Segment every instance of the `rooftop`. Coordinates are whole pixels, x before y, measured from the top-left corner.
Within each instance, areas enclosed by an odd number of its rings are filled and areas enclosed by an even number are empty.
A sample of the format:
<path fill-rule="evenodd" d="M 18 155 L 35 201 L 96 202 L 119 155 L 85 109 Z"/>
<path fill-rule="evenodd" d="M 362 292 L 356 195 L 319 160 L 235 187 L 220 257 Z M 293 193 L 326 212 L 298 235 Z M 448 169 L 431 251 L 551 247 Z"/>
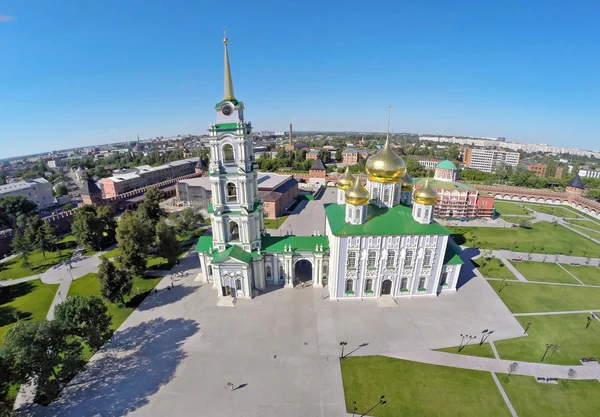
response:
<path fill-rule="evenodd" d="M 36 179 L 16 182 L 3 185 L 0 185 L 0 194 L 7 193 L 14 191 L 26 189 L 30 188 L 32 185 L 49 183 L 46 179 L 42 178 L 38 178 Z"/>
<path fill-rule="evenodd" d="M 436 165 L 436 168 L 450 170 L 456 171 L 457 170 L 457 166 L 456 168 L 455 164 L 448 160 L 443 160 L 445 161 L 442 161 Z"/>
<path fill-rule="evenodd" d="M 321 158 L 317 158 L 310 169 L 313 170 L 326 170 L 326 167 Z"/>
<path fill-rule="evenodd" d="M 449 235 L 450 233 L 447 229 L 435 222 L 428 224 L 421 224 L 414 220 L 412 216 L 412 208 L 402 205 L 397 205 L 391 208 L 380 208 L 374 205 L 370 204 L 368 208 L 368 219 L 364 224 L 358 225 L 349 224 L 345 222 L 345 211 L 344 206 L 334 203 L 325 205 L 327 220 L 334 235 L 343 236 L 357 236 L 361 235 L 382 236 L 407 235 Z"/>
<path fill-rule="evenodd" d="M 116 173 L 114 176 L 103 179 L 115 182 L 120 182 L 134 179 L 139 178 L 141 174 L 143 174 L 151 172 L 155 172 L 183 165 L 190 164 L 196 165 L 199 159 L 198 157 L 195 157 L 171 162 L 159 166 L 153 167 L 149 165 L 144 165 L 140 166 L 130 169 L 125 172 L 121 173 Z"/>
<path fill-rule="evenodd" d="M 291 248 L 292 251 L 307 252 L 315 252 L 317 245 L 323 246 L 323 251 L 329 251 L 329 242 L 327 236 L 263 236 L 261 244 L 262 247 L 261 252 L 268 253 L 283 253 L 286 246 Z M 212 235 L 204 235 L 199 238 L 196 248 L 196 252 L 211 252 L 213 239 Z M 248 256 L 259 255 L 255 251 L 251 254 L 240 249 L 245 255 L 231 249 L 238 246 L 232 246 L 226 250 L 215 254 L 215 258 L 222 262 L 222 257 L 229 256 L 238 256 L 248 258 Z M 232 250 L 226 254 L 225 254 L 228 250 Z"/>
<path fill-rule="evenodd" d="M 430 178 L 429 181 L 432 188 L 436 189 L 440 189 L 454 191 L 452 190 L 463 191 L 476 191 L 476 189 L 468 184 L 460 182 L 455 182 L 435 180 Z M 415 185 L 419 187 L 424 186 L 426 179 L 422 178 L 418 179 L 415 179 Z"/>
<path fill-rule="evenodd" d="M 293 177 L 290 175 L 284 175 L 272 173 L 263 173 L 259 172 L 257 181 L 259 190 L 272 190 L 276 188 Z"/>

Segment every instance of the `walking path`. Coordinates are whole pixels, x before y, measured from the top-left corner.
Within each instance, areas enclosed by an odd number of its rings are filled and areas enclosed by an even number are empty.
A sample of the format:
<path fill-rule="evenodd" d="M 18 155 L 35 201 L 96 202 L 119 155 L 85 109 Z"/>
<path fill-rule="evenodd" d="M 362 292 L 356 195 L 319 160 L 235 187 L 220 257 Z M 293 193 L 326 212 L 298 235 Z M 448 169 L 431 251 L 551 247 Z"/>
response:
<path fill-rule="evenodd" d="M 499 258 L 509 270 L 516 276 L 519 281 L 525 282 L 529 281 L 510 263 L 507 259 L 503 258 Z"/>
<path fill-rule="evenodd" d="M 560 221 L 559 224 L 567 229 L 568 229 L 584 237 L 585 237 L 598 244 L 600 244 L 600 241 L 594 238 L 587 235 L 583 232 L 576 229 L 571 226 L 567 225 L 567 223 L 563 221 Z"/>
<path fill-rule="evenodd" d="M 513 316 L 527 316 L 548 315 L 552 315 L 573 314 L 578 314 L 594 312 L 600 312 L 600 310 L 576 310 L 574 311 L 565 311 L 547 312 L 543 312 L 521 313 L 513 313 Z"/>
<path fill-rule="evenodd" d="M 525 282 L 528 283 L 532 284 L 553 285 L 568 286 L 583 287 L 581 286 L 596 288 L 600 288 L 600 285 L 581 284 L 565 283 L 553 282 L 531 281 L 529 280 Z M 502 281 L 506 279 L 502 278 L 490 278 L 484 277 L 484 279 L 488 280 L 497 281 Z M 515 280 L 511 280 L 511 281 L 516 282 Z"/>
<path fill-rule="evenodd" d="M 500 357 L 498 353 L 494 343 L 493 341 L 489 341 L 489 343 L 491 347 L 493 352 L 496 359 L 500 359 Z"/>
<path fill-rule="evenodd" d="M 498 389 L 510 412 L 512 416 L 513 417 L 518 417 L 518 416 L 507 395 L 497 377 L 495 373 L 491 371 L 491 375 Z"/>
<path fill-rule="evenodd" d="M 579 279 L 569 271 L 563 267 L 560 263 L 556 263 L 557 265 L 570 275 L 582 285 L 586 285 Z"/>

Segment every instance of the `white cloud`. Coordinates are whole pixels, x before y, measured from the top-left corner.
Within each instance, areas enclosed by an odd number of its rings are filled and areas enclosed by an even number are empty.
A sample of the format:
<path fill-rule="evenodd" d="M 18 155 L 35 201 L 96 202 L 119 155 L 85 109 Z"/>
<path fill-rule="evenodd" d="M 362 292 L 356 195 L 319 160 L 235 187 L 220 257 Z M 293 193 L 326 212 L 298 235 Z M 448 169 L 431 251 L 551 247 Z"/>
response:
<path fill-rule="evenodd" d="M 11 16 L 3 15 L 0 14 L 0 23 L 9 22 L 15 20 L 15 18 Z"/>

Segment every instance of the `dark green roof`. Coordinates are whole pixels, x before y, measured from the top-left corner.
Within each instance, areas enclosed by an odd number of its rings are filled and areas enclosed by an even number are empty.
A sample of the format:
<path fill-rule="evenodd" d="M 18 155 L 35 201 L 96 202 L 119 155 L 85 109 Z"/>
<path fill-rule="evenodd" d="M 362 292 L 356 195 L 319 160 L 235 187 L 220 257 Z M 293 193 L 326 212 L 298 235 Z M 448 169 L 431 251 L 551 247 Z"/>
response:
<path fill-rule="evenodd" d="M 452 170 L 456 171 L 457 169 L 455 165 L 450 161 L 449 160 L 445 160 L 440 162 L 436 165 L 436 168 L 444 169 L 448 170 Z"/>
<path fill-rule="evenodd" d="M 208 252 L 212 249 L 213 239 L 212 235 L 204 235 L 200 237 L 196 246 L 196 251 L 199 252 Z"/>
<path fill-rule="evenodd" d="M 242 104 L 242 102 L 235 99 L 231 100 L 223 100 L 219 102 L 215 105 L 215 109 L 216 109 L 220 108 L 223 103 L 226 102 L 230 102 L 236 107 L 241 104 Z"/>
<path fill-rule="evenodd" d="M 291 245 L 292 251 L 307 251 L 316 252 L 316 245 L 323 245 L 323 251 L 329 251 L 329 244 L 327 236 L 291 236 L 266 236 L 262 237 L 262 251 L 269 253 L 279 253 L 284 252 L 284 246 L 288 246 Z"/>
<path fill-rule="evenodd" d="M 250 263 L 252 260 L 252 255 L 238 246 L 231 246 L 225 250 L 216 254 L 211 262 L 212 264 L 216 264 L 223 263 L 232 258 L 241 261 L 245 263 Z"/>
<path fill-rule="evenodd" d="M 448 265 L 460 265 L 464 263 L 460 257 L 462 250 L 459 245 L 454 242 L 452 238 L 449 237 L 443 264 Z"/>
<path fill-rule="evenodd" d="M 432 188 L 437 189 L 465 191 L 469 191 L 470 190 L 475 191 L 476 189 L 468 184 L 461 182 L 444 181 L 432 179 L 429 179 L 429 182 Z M 415 185 L 424 186 L 426 179 L 422 178 L 418 178 L 413 181 L 415 181 Z"/>
<path fill-rule="evenodd" d="M 421 224 L 414 220 L 412 216 L 412 208 L 402 205 L 397 205 L 391 208 L 380 208 L 372 204 L 368 206 L 368 219 L 364 224 L 358 225 L 349 224 L 345 222 L 345 206 L 333 203 L 325 205 L 326 215 L 333 234 L 336 235 L 370 235 L 374 236 L 381 235 L 449 235 L 451 232 L 435 222 L 428 224 Z"/>
<path fill-rule="evenodd" d="M 238 123 L 236 122 L 232 123 L 227 123 L 215 124 L 214 127 L 217 130 L 236 130 L 238 127 Z"/>

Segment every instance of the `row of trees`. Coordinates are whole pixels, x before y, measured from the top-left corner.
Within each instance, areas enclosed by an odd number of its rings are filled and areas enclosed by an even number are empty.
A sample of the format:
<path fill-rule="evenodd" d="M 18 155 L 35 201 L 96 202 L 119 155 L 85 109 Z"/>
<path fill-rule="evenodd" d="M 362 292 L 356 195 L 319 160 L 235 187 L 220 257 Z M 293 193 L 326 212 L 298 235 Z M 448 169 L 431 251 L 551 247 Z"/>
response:
<path fill-rule="evenodd" d="M 9 408 L 7 398 L 11 385 L 27 383 L 31 380 L 36 380 L 36 402 L 45 404 L 52 400 L 71 378 L 84 368 L 85 362 L 83 355 L 85 345 L 94 353 L 114 334 L 111 328 L 112 320 L 106 306 L 101 299 L 93 296 L 85 297 L 75 296 L 56 306 L 53 320 L 35 321 L 19 321 L 6 333 L 4 344 L 0 349 L 0 415 L 9 415 L 12 410 Z"/>
<path fill-rule="evenodd" d="M 97 207 L 86 205 L 75 211 L 71 230 L 78 243 L 87 249 L 96 251 L 104 249 L 114 244 L 116 235 L 116 222 L 114 218 L 114 213 L 111 207 L 105 206 Z"/>
<path fill-rule="evenodd" d="M 56 238 L 53 230 L 49 222 L 42 220 L 38 215 L 32 216 L 27 219 L 23 229 L 15 229 L 13 237 L 12 246 L 13 252 L 20 254 L 23 262 L 23 266 L 29 267 L 29 261 L 28 257 L 31 252 L 38 250 L 42 252 L 44 259 L 46 259 L 46 252 L 53 252 L 56 248 Z"/>

